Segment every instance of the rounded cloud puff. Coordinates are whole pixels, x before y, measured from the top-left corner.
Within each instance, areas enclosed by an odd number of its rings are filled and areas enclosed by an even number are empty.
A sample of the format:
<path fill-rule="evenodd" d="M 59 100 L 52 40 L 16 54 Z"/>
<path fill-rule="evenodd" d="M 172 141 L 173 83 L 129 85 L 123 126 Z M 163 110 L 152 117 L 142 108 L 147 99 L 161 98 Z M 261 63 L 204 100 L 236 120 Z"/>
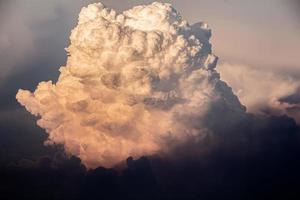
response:
<path fill-rule="evenodd" d="M 40 117 L 37 124 L 46 130 L 49 135 L 47 144 L 63 144 L 67 153 L 78 156 L 87 167 L 93 168 L 99 166 L 111 167 L 130 156 L 138 157 L 144 155 L 168 151 L 173 144 L 181 143 L 188 139 L 198 140 L 207 132 L 202 120 L 209 111 L 211 105 L 222 102 L 233 110 L 243 113 L 244 108 L 226 85 L 219 78 L 219 74 L 215 71 L 217 57 L 212 54 L 209 39 L 212 34 L 206 23 L 188 24 L 170 4 L 154 3 L 144 6 L 138 6 L 119 14 L 114 10 L 104 7 L 100 2 L 82 9 L 78 24 L 72 32 L 70 37 L 71 43 L 67 49 L 68 55 L 66 66 L 61 66 L 59 80 L 54 84 L 50 81 L 40 83 L 34 93 L 24 90 L 19 90 L 17 97 L 18 101 L 31 113 Z"/>

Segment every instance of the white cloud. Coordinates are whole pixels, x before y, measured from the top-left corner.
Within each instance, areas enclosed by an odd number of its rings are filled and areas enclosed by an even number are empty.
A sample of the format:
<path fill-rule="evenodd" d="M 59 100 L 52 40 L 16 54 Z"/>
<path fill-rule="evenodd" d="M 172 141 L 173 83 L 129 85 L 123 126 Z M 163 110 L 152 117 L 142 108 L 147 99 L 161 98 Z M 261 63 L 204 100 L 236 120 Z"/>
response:
<path fill-rule="evenodd" d="M 210 30 L 206 24 L 198 23 L 191 26 L 168 4 L 155 3 L 145 6 L 139 6 L 119 14 L 99 3 L 83 8 L 79 16 L 79 22 L 72 32 L 70 39 L 72 44 L 66 49 L 69 55 L 66 65 L 60 68 L 61 73 L 57 83 L 47 82 L 41 82 L 34 93 L 24 90 L 19 90 L 17 100 L 33 114 L 41 117 L 38 121 L 38 125 L 45 129 L 49 135 L 47 144 L 63 144 L 67 152 L 80 157 L 84 164 L 89 167 L 103 166 L 110 167 L 130 156 L 140 156 L 168 150 L 167 142 L 181 143 L 188 139 L 200 139 L 206 130 L 202 120 L 212 104 L 222 101 L 224 106 L 230 106 L 236 113 L 244 113 L 244 109 L 223 82 L 219 81 L 219 76 L 215 69 L 217 59 L 211 52 L 211 46 L 209 42 Z"/>

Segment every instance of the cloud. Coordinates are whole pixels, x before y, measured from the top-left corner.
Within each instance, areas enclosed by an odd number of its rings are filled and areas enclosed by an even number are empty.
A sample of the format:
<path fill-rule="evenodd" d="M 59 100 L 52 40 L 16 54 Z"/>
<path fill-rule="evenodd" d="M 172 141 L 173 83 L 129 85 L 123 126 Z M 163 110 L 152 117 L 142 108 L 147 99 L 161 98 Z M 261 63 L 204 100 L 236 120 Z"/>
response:
<path fill-rule="evenodd" d="M 240 65 L 227 63 L 220 64 L 218 67 L 221 77 L 221 79 L 228 83 L 233 89 L 233 90 L 240 100 L 247 108 L 248 112 L 259 114 L 264 114 L 281 115 L 286 114 L 291 117 L 293 117 L 300 125 L 299 110 L 299 102 L 286 101 L 282 100 L 290 96 L 291 99 L 294 95 L 294 100 L 297 96 L 297 93 L 299 93 L 300 81 L 290 76 L 277 73 L 273 71 L 268 70 L 244 65 Z"/>
<path fill-rule="evenodd" d="M 31 113 L 40 117 L 37 124 L 46 130 L 49 135 L 46 144 L 63 144 L 67 153 L 80 157 L 84 164 L 90 168 L 101 166 L 110 167 L 130 156 L 138 157 L 160 152 L 167 152 L 173 144 L 177 144 L 192 139 L 198 141 L 209 132 L 204 123 L 209 117 L 211 124 L 216 120 L 223 120 L 218 117 L 210 117 L 218 115 L 218 110 L 226 109 L 231 112 L 227 121 L 233 124 L 237 116 L 244 115 L 244 108 L 228 86 L 219 79 L 219 75 L 215 69 L 218 58 L 212 54 L 210 40 L 211 32 L 207 24 L 201 23 L 189 25 L 171 5 L 159 3 L 135 7 L 120 14 L 98 3 L 89 5 L 81 10 L 79 17 L 78 25 L 74 28 L 70 37 L 71 43 L 67 49 L 68 57 L 66 65 L 60 68 L 60 75 L 57 83 L 47 82 L 41 82 L 33 93 L 26 90 L 19 90 L 17 97 L 18 101 Z M 207 113 L 212 107 L 216 114 Z"/>
<path fill-rule="evenodd" d="M 259 118 L 248 118 L 244 121 L 244 125 L 238 127 L 237 131 L 228 132 L 228 129 L 223 130 L 226 134 L 221 135 L 219 142 L 215 145 L 216 139 L 212 140 L 208 138 L 195 146 L 190 143 L 184 145 L 169 157 L 154 156 L 135 159 L 129 157 L 123 164 L 122 168 L 107 169 L 102 167 L 86 170 L 77 157 L 69 157 L 62 153 L 57 153 L 52 156 L 44 156 L 33 159 L 22 159 L 4 167 L 0 167 L 0 186 L 5 189 L 1 194 L 4 199 L 18 199 L 25 196 L 30 199 L 54 199 L 62 196 L 67 199 L 198 199 L 260 199 L 268 198 L 274 199 L 299 196 L 298 189 L 300 173 L 299 169 L 300 165 L 299 156 L 300 149 L 299 140 L 299 129 L 292 120 L 286 117 L 270 117 L 265 119 Z M 201 156 L 195 153 L 194 149 L 200 149 L 208 146 L 215 146 L 210 151 L 202 152 Z"/>

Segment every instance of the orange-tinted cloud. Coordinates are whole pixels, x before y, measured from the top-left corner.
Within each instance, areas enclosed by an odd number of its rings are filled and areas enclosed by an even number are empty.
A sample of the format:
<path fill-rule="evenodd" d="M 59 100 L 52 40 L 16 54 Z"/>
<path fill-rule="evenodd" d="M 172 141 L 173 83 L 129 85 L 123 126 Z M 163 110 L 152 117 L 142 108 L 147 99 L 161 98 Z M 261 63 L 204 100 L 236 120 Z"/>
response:
<path fill-rule="evenodd" d="M 145 6 L 137 6 L 120 14 L 113 10 L 105 7 L 101 3 L 89 5 L 80 12 L 78 25 L 73 30 L 70 38 L 72 44 L 66 49 L 69 56 L 66 65 L 60 68 L 61 73 L 57 83 L 47 82 L 41 82 L 34 93 L 24 90 L 19 90 L 17 100 L 33 114 L 42 117 L 38 121 L 38 125 L 45 129 L 49 135 L 47 144 L 63 144 L 67 152 L 80 157 L 83 162 L 89 167 L 103 166 L 110 167 L 130 156 L 148 155 L 162 151 L 168 151 L 170 143 L 180 143 L 192 138 L 198 141 L 206 132 L 202 120 L 211 104 L 220 100 L 238 112 L 244 112 L 243 108 L 235 97 L 230 93 L 223 95 L 226 85 L 220 82 L 218 74 L 215 70 L 217 59 L 211 52 L 211 47 L 209 40 L 211 34 L 207 24 L 203 23 L 197 23 L 191 26 L 183 19 L 177 11 L 168 4 L 156 3 Z"/>

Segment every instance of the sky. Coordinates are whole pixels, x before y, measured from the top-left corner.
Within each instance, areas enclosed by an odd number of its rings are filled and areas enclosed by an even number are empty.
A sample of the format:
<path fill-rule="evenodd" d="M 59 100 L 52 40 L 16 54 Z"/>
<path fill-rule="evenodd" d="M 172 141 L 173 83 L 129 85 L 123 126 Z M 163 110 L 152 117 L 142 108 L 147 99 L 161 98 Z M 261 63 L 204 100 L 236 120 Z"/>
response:
<path fill-rule="evenodd" d="M 189 22 L 205 21 L 209 24 L 213 31 L 212 42 L 215 54 L 219 56 L 221 60 L 260 68 L 270 68 L 285 72 L 293 75 L 298 76 L 296 68 L 300 66 L 297 57 L 299 50 L 299 32 L 298 15 L 294 5 L 288 1 L 279 0 L 253 1 L 240 1 L 234 0 L 214 1 L 189 1 L 165 1 L 173 4 Z M 27 55 L 30 59 L 30 52 L 37 48 L 41 42 L 36 41 L 43 36 L 44 43 L 50 37 L 55 34 L 58 40 L 64 41 L 61 45 L 67 46 L 67 38 L 76 21 L 77 15 L 81 7 L 93 1 L 45 1 L 26 0 L 24 1 L 3 1 L 2 6 L 6 12 L 10 9 L 13 11 L 6 14 L 11 17 L 2 17 L 2 23 L 9 27 L 1 34 L 2 48 L 6 45 L 10 48 L 17 48 L 12 45 L 23 37 L 27 39 L 21 41 L 17 49 L 14 53 L 17 58 L 7 62 L 7 66 L 16 65 L 12 67 L 3 67 L 4 74 L 13 69 L 19 70 L 19 63 L 12 63 L 23 59 Z M 138 4 L 148 3 L 152 1 L 117 1 L 103 1 L 104 4 L 120 11 Z M 45 34 L 46 24 L 53 27 Z"/>
<path fill-rule="evenodd" d="M 277 194 L 285 196 L 299 183 L 290 177 L 300 177 L 294 166 L 300 166 L 299 161 L 295 158 L 299 155 L 298 140 L 300 117 L 300 45 L 299 4 L 297 0 L 188 0 L 160 1 L 170 3 L 191 24 L 201 21 L 206 22 L 212 30 L 211 44 L 213 53 L 219 58 L 216 69 L 220 74 L 221 80 L 225 81 L 246 108 L 248 116 L 242 119 L 224 108 L 218 106 L 210 108 L 211 115 L 206 116 L 204 123 L 218 136 L 214 139 L 202 141 L 212 146 L 199 149 L 188 142 L 174 150 L 167 161 L 156 158 L 127 159 L 125 171 L 119 176 L 112 170 L 99 169 L 86 174 L 83 160 L 72 157 L 64 158 L 68 161 L 61 161 L 60 153 L 64 152 L 64 147 L 43 145 L 48 136 L 36 123 L 37 118 L 31 115 L 17 102 L 16 95 L 19 88 L 34 91 L 39 82 L 48 80 L 57 81 L 60 73 L 58 68 L 65 65 L 68 58 L 65 48 L 70 45 L 70 33 L 77 23 L 79 13 L 82 7 L 98 1 L 90 0 L 51 0 L 47 1 L 31 0 L 1 0 L 0 6 L 0 165 L 12 167 L 12 172 L 0 171 L 0 177 L 4 174 L 8 174 L 0 185 L 9 184 L 7 191 L 16 189 L 14 185 L 14 167 L 29 168 L 34 176 L 28 179 L 28 192 L 32 189 L 30 184 L 36 185 L 37 168 L 44 176 L 50 192 L 56 189 L 50 184 L 53 180 L 48 172 L 60 174 L 60 169 L 76 173 L 78 178 L 73 184 L 67 175 L 59 179 L 68 183 L 72 189 L 88 183 L 85 187 L 83 194 L 98 195 L 97 190 L 88 184 L 105 187 L 106 183 L 95 183 L 93 177 L 106 177 L 109 183 L 113 185 L 108 187 L 106 195 L 110 196 L 110 191 L 128 191 L 129 196 L 137 193 L 126 188 L 126 184 L 145 192 L 160 191 L 161 184 L 168 194 L 180 187 L 184 196 L 190 189 L 192 194 L 199 194 L 194 185 L 202 185 L 205 196 L 210 197 L 209 190 L 217 189 L 223 195 L 232 195 L 230 189 L 240 191 L 236 196 L 267 194 L 276 195 L 277 180 L 282 180 L 287 185 Z M 149 4 L 151 0 L 132 1 L 128 0 L 101 0 L 103 4 L 120 12 L 131 8 L 136 5 Z M 145 180 L 145 188 L 136 184 L 134 178 Z M 256 193 L 247 188 L 247 184 L 257 184 Z M 190 182 L 185 182 L 185 176 L 192 178 L 192 172 L 196 177 Z M 226 90 L 224 99 L 231 98 L 233 94 Z M 214 179 L 214 172 L 225 179 Z M 226 176 L 234 177 L 233 182 L 227 182 Z M 113 184 L 115 180 L 125 183 L 117 186 Z M 197 172 L 197 167 L 202 169 L 207 175 Z M 173 185 L 165 181 L 171 178 L 175 181 Z M 265 174 L 260 185 L 257 179 Z M 224 184 L 232 186 L 229 190 L 224 189 Z M 275 185 L 269 190 L 264 184 Z M 179 170 L 183 176 L 175 176 Z M 68 187 L 62 187 L 62 191 L 68 191 Z M 277 166 L 271 166 L 271 162 L 276 162 Z M 242 105 L 234 103 L 241 110 Z M 283 168 L 291 170 L 288 174 Z M 187 183 L 185 188 L 180 182 Z M 218 166 L 224 166 L 221 171 Z M 172 175 L 167 175 L 168 169 Z M 87 180 L 83 184 L 80 180 Z M 227 121 L 222 123 L 224 117 Z M 251 173 L 245 175 L 250 169 Z"/>

